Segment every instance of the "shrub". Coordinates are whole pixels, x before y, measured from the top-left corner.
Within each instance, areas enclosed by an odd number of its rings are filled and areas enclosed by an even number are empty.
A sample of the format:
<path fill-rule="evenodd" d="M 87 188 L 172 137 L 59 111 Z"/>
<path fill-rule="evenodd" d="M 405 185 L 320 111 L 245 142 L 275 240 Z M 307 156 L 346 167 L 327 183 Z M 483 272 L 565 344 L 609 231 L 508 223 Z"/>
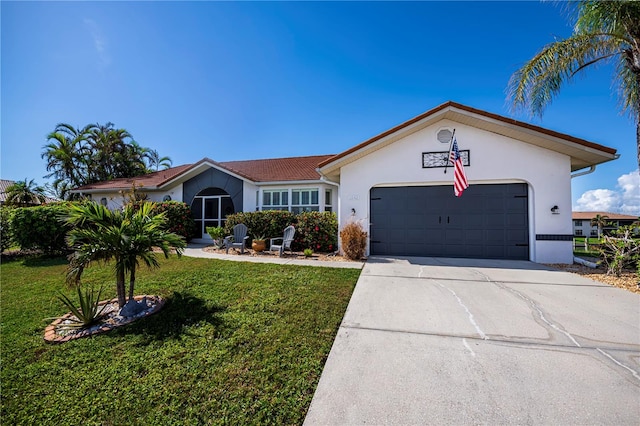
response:
<path fill-rule="evenodd" d="M 227 216 L 227 220 L 225 226 L 225 235 L 233 235 L 233 226 L 240 223 L 244 223 L 248 229 L 248 235 L 252 236 L 259 235 L 263 235 L 267 239 L 271 238 L 282 237 L 284 229 L 288 226 L 293 224 L 295 227 L 296 221 L 296 216 L 292 213 L 288 211 L 278 211 L 273 210 L 269 211 L 247 212 L 240 212 Z"/>
<path fill-rule="evenodd" d="M 64 294 L 60 293 L 58 297 L 76 318 L 70 318 L 70 323 L 66 326 L 71 328 L 82 327 L 87 327 L 96 323 L 106 316 L 105 310 L 108 304 L 100 305 L 100 299 L 102 292 L 101 287 L 96 295 L 93 289 L 86 289 L 84 293 L 78 285 L 77 290 L 79 304 L 77 307 L 74 302 Z"/>
<path fill-rule="evenodd" d="M 244 212 L 227 216 L 227 221 L 225 227 L 225 235 L 230 235 L 234 225 L 244 223 L 248 228 L 249 236 L 264 235 L 266 239 L 282 237 L 284 229 L 292 224 L 296 229 L 292 250 L 299 251 L 309 248 L 316 252 L 328 252 L 335 251 L 337 247 L 337 237 L 338 225 L 335 213 L 325 212 L 307 212 L 296 215 L 287 211 L 273 211 Z"/>
<path fill-rule="evenodd" d="M 164 212 L 167 219 L 166 224 L 168 231 L 184 237 L 187 241 L 194 237 L 196 232 L 196 226 L 194 221 L 192 218 L 189 206 L 185 202 L 170 201 L 155 203 L 156 204 L 152 214 L 158 214 Z"/>
<path fill-rule="evenodd" d="M 296 216 L 297 220 L 296 233 L 292 249 L 297 251 L 309 248 L 316 252 L 334 252 L 337 248 L 338 223 L 336 214 L 327 212 L 305 212 Z"/>
<path fill-rule="evenodd" d="M 217 248 L 222 248 L 224 245 L 224 238 L 226 234 L 225 235 L 224 228 L 222 227 L 206 227 L 206 231 L 213 240 Z"/>
<path fill-rule="evenodd" d="M 614 231 L 613 236 L 604 235 L 601 245 L 600 250 L 603 261 L 607 268 L 607 274 L 614 274 L 619 277 L 623 269 L 634 267 L 638 268 L 638 264 L 640 257 L 640 241 L 634 237 L 634 232 L 635 228 L 632 226 L 621 226 L 618 230 Z"/>
<path fill-rule="evenodd" d="M 356 260 L 363 258 L 365 253 L 367 234 L 363 229 L 361 224 L 358 222 L 351 222 L 345 225 L 340 233 L 342 251 L 347 259 Z"/>
<path fill-rule="evenodd" d="M 4 206 L 0 206 L 0 252 L 3 252 L 9 248 L 13 245 L 12 229 L 11 222 L 11 217 L 13 209 L 10 207 Z"/>
<path fill-rule="evenodd" d="M 46 205 L 31 207 L 16 208 L 12 215 L 10 223 L 13 234 L 13 240 L 19 245 L 21 249 L 39 249 L 49 254 L 63 252 L 67 250 L 65 238 L 70 227 L 61 220 L 68 212 L 68 203 L 53 203 Z"/>

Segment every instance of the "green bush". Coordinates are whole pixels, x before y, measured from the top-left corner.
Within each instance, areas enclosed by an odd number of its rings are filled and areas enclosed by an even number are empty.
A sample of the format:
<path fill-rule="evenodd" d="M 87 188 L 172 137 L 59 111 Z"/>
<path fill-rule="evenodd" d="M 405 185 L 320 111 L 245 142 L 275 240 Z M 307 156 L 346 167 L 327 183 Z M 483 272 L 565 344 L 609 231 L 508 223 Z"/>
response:
<path fill-rule="evenodd" d="M 60 220 L 68 213 L 68 203 L 53 203 L 40 206 L 16 208 L 13 213 L 10 222 L 13 233 L 13 239 L 18 246 L 22 249 L 38 249 L 50 254 L 64 252 L 68 249 L 65 240 L 66 234 L 70 228 Z"/>
<path fill-rule="evenodd" d="M 176 201 L 157 202 L 153 212 L 156 214 L 166 212 L 167 223 L 168 231 L 184 237 L 187 241 L 194 237 L 196 232 L 196 226 L 194 221 L 192 218 L 189 206 L 185 203 Z"/>
<path fill-rule="evenodd" d="M 0 252 L 2 252 L 13 246 L 13 241 L 11 221 L 11 217 L 13 208 L 6 206 L 0 206 L 0 246 L 1 244 Z"/>
<path fill-rule="evenodd" d="M 229 215 L 225 226 L 225 235 L 231 235 L 233 226 L 243 222 L 248 228 L 248 236 L 263 235 L 268 239 L 282 237 L 284 229 L 292 224 L 296 229 L 295 238 L 291 248 L 295 251 L 299 251 L 309 248 L 316 252 L 331 252 L 337 250 L 337 241 L 338 225 L 335 213 L 323 212 L 307 212 L 296 215 L 287 211 L 273 211 L 246 212 Z"/>
<path fill-rule="evenodd" d="M 301 250 L 309 248 L 316 252 L 334 252 L 337 248 L 338 223 L 336 214 L 327 212 L 305 212 L 296 216 L 297 220 L 295 240 L 292 246 L 292 250 Z"/>
<path fill-rule="evenodd" d="M 258 235 L 263 235 L 267 240 L 270 238 L 282 237 L 284 229 L 288 226 L 296 223 L 296 216 L 292 213 L 288 211 L 274 211 L 240 212 L 227 216 L 227 220 L 225 226 L 225 235 L 233 235 L 233 226 L 240 223 L 244 223 L 248 229 L 248 235 L 252 237 Z"/>

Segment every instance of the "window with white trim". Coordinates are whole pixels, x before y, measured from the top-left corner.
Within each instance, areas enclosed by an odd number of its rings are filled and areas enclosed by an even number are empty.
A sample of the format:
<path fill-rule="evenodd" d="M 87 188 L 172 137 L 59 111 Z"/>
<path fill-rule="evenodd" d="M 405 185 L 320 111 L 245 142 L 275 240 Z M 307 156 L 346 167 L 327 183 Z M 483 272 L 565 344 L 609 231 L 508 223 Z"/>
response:
<path fill-rule="evenodd" d="M 293 189 L 291 192 L 291 212 L 298 214 L 303 212 L 314 211 L 320 211 L 319 198 L 319 189 Z"/>
<path fill-rule="evenodd" d="M 325 192 L 325 206 L 324 211 L 328 212 L 332 212 L 332 190 L 330 189 L 326 189 Z"/>
<path fill-rule="evenodd" d="M 262 210 L 289 210 L 289 194 L 288 190 L 264 190 L 263 193 L 262 206 Z"/>

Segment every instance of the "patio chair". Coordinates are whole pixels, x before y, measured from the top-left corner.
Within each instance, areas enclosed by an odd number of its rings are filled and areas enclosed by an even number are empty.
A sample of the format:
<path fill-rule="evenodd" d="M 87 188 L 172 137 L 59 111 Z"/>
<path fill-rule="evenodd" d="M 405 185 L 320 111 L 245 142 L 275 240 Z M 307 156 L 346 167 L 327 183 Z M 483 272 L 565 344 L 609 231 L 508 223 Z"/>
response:
<path fill-rule="evenodd" d="M 240 248 L 242 254 L 244 254 L 244 250 L 246 242 L 249 238 L 247 234 L 248 229 L 246 225 L 242 224 L 238 224 L 233 227 L 233 235 L 224 238 L 224 245 L 226 249 L 226 253 L 228 254 L 230 248 Z"/>
<path fill-rule="evenodd" d="M 283 237 L 270 239 L 270 246 L 269 251 L 278 251 L 281 258 L 287 248 L 292 254 L 291 245 L 292 241 L 293 243 L 295 233 L 295 229 L 293 226 L 289 226 L 285 228 Z M 280 245 L 277 241 L 281 241 Z"/>

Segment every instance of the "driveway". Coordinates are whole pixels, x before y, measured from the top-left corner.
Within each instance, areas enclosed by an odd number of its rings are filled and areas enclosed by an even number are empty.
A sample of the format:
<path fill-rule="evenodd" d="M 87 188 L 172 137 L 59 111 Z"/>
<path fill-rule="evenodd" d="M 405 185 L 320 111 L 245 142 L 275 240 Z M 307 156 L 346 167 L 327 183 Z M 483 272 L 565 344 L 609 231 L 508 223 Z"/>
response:
<path fill-rule="evenodd" d="M 431 258 L 372 258 L 366 264 L 359 279 L 327 361 L 304 425 L 335 424 L 550 424 L 583 425 L 587 424 L 638 425 L 640 421 L 640 296 L 569 273 L 553 270 L 532 262 Z"/>

